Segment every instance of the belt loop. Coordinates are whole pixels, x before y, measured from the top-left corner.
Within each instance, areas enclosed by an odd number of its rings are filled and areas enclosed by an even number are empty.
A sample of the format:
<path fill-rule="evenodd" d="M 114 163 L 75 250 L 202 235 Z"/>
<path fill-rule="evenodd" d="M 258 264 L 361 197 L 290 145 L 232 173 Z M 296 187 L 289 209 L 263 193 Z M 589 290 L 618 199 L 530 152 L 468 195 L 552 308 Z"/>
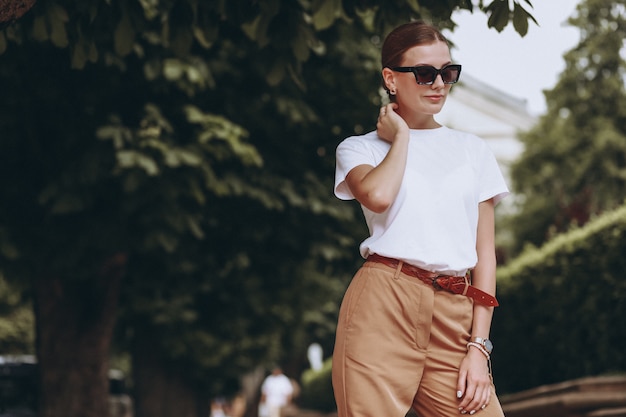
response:
<path fill-rule="evenodd" d="M 465 275 L 464 274 L 464 279 L 465 287 L 462 293 L 462 295 L 466 296 L 467 294 L 468 288 L 470 287 L 471 283 L 470 269 L 469 271 L 468 269 Z"/>
<path fill-rule="evenodd" d="M 399 276 L 401 272 L 404 262 L 400 260 L 399 259 L 394 276 L 395 281 L 396 280 L 399 279 Z"/>

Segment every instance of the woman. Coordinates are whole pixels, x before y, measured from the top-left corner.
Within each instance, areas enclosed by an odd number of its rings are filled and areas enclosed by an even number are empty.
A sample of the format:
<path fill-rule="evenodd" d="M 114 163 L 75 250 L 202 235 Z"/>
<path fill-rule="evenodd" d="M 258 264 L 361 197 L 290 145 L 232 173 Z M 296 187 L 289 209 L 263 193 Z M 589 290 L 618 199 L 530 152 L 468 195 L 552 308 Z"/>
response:
<path fill-rule="evenodd" d="M 453 83 L 458 81 L 462 66 L 452 64 L 448 41 L 436 28 L 423 22 L 413 22 L 398 27 L 388 35 L 382 47 L 383 84 L 392 102 L 380 109 L 376 132 L 347 138 L 338 146 L 335 195 L 342 200 L 357 199 L 361 205 L 371 235 L 360 245 L 360 253 L 366 260 L 353 279 L 342 302 L 333 357 L 333 382 L 339 417 L 403 417 L 412 407 L 420 417 L 442 417 L 478 413 L 484 417 L 504 416 L 491 380 L 489 356 L 492 348 L 489 335 L 495 300 L 495 282 L 494 205 L 509 192 L 494 157 L 484 142 L 478 137 L 441 126 L 434 117 L 442 108 Z M 467 273 L 471 270 L 471 286 Z"/>

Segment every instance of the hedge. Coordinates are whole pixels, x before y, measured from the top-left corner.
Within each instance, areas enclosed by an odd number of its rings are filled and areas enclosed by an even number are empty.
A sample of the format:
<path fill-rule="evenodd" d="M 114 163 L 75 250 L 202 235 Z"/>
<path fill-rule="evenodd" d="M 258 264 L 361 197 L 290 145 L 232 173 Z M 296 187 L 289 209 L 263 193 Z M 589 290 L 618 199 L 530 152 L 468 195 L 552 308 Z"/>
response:
<path fill-rule="evenodd" d="M 495 311 L 491 337 L 494 342 L 493 362 L 495 379 L 499 392 L 511 393 L 545 384 L 559 382 L 581 377 L 626 372 L 626 277 L 626 205 L 595 219 L 583 227 L 558 236 L 540 248 L 530 249 L 498 271 L 498 298 L 501 305 Z"/>
<path fill-rule="evenodd" d="M 332 363 L 332 357 L 325 360 L 321 369 L 317 371 L 309 369 L 304 372 L 301 379 L 301 392 L 299 400 L 302 408 L 326 412 L 330 412 L 336 410 L 336 404 L 334 398 L 331 379 Z"/>

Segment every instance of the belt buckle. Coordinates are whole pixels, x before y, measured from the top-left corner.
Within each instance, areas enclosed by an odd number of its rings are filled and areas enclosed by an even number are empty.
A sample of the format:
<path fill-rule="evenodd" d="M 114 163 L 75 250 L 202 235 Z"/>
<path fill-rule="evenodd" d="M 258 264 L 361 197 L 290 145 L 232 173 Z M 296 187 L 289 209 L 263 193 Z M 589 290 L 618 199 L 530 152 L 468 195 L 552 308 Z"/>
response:
<path fill-rule="evenodd" d="M 442 277 L 446 275 L 439 274 L 437 275 L 431 279 L 431 284 L 435 290 L 441 290 L 445 289 L 437 282 L 437 279 Z"/>

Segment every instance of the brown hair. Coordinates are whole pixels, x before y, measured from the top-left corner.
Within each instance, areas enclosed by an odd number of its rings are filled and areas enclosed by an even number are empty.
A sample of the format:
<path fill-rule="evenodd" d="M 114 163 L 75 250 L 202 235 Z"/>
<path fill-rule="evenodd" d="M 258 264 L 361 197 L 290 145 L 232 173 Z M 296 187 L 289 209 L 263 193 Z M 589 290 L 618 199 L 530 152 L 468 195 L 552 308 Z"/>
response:
<path fill-rule="evenodd" d="M 423 21 L 415 21 L 401 25 L 388 34 L 383 44 L 381 54 L 382 68 L 387 67 L 400 66 L 404 53 L 409 49 L 418 45 L 430 44 L 439 41 L 448 43 L 448 41 L 438 28 Z"/>
<path fill-rule="evenodd" d="M 381 57 L 382 68 L 400 66 L 405 52 L 415 46 L 430 44 L 439 41 L 449 44 L 447 38 L 441 33 L 439 29 L 432 25 L 420 20 L 407 23 L 397 27 L 388 34 L 382 46 Z M 382 86 L 389 92 L 387 87 L 383 80 Z"/>

